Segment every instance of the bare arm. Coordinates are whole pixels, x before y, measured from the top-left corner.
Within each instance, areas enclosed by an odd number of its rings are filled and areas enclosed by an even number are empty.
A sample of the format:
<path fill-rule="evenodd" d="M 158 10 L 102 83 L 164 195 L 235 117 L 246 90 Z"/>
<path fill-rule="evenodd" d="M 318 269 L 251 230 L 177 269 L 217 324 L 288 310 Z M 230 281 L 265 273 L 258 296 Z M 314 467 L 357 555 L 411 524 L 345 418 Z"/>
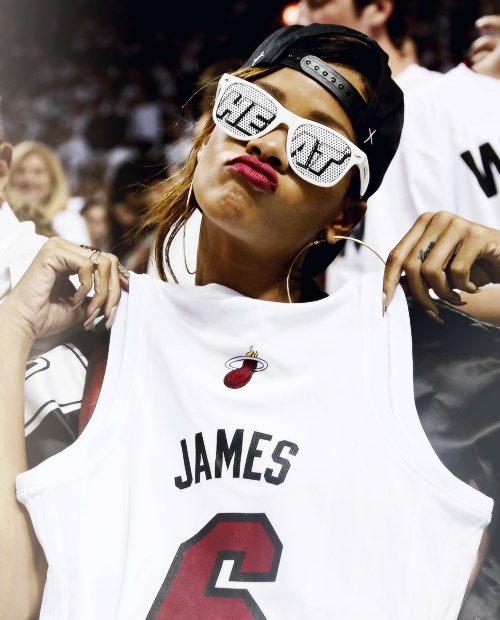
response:
<path fill-rule="evenodd" d="M 31 344 L 30 339 L 18 329 L 14 328 L 6 311 L 0 307 L 0 455 L 1 484 L 0 489 L 0 577 L 0 616 L 6 620 L 36 617 L 40 604 L 46 569 L 45 558 L 32 529 L 30 520 L 23 506 L 15 498 L 15 477 L 27 469 L 24 441 L 24 376 L 26 362 Z"/>
<path fill-rule="evenodd" d="M 26 510 L 16 499 L 15 490 L 16 476 L 27 469 L 24 435 L 24 377 L 26 364 L 31 347 L 36 338 L 67 331 L 100 314 L 111 320 L 120 295 L 118 261 L 111 255 L 101 255 L 97 266 L 89 258 L 89 251 L 54 237 L 44 245 L 28 270 L 0 307 L 0 575 L 0 617 L 4 620 L 20 620 L 36 618 L 40 607 L 47 567 L 44 554 L 37 540 Z M 69 279 L 69 275 L 77 274 L 81 284 L 76 292 Z M 92 298 L 86 297 L 94 284 L 95 293 Z"/>

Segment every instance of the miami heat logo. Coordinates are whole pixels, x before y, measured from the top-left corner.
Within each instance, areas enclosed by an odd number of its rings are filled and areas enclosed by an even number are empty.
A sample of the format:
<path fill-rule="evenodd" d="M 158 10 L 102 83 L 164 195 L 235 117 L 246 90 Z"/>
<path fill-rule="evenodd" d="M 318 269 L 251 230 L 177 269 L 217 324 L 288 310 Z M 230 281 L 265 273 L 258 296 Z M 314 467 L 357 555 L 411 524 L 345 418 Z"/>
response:
<path fill-rule="evenodd" d="M 245 356 L 240 356 L 234 357 L 229 360 L 225 364 L 227 368 L 231 369 L 224 378 L 224 383 L 226 387 L 233 389 L 237 389 L 246 385 L 250 380 L 255 372 L 263 371 L 267 368 L 268 364 L 266 361 L 258 357 L 258 352 L 253 350 L 252 345 Z M 239 362 L 243 362 L 241 366 L 236 366 Z"/>

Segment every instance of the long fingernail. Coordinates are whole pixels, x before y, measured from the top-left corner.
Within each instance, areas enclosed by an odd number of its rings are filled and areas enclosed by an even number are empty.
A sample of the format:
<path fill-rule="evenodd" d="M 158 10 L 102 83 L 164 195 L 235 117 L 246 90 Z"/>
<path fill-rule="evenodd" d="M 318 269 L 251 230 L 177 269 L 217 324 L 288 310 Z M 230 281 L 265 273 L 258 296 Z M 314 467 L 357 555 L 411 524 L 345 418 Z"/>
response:
<path fill-rule="evenodd" d="M 435 323 L 440 324 L 444 324 L 444 321 L 432 310 L 428 309 L 424 310 L 424 311 L 427 316 L 432 319 Z"/>
<path fill-rule="evenodd" d="M 86 330 L 90 329 L 91 326 L 94 321 L 98 316 L 101 310 L 101 308 L 97 308 L 92 314 L 85 322 L 84 325 L 84 329 Z"/>
<path fill-rule="evenodd" d="M 117 309 L 117 306 L 114 306 L 111 310 L 109 316 L 108 320 L 107 320 L 105 325 L 107 329 L 110 329 L 112 326 L 113 325 Z"/>
<path fill-rule="evenodd" d="M 73 305 L 72 310 L 75 310 L 81 306 L 85 300 L 85 297 L 82 298 L 82 299 L 75 304 Z"/>
<path fill-rule="evenodd" d="M 384 290 L 382 297 L 382 316 L 385 316 L 385 314 L 387 310 L 387 295 Z"/>

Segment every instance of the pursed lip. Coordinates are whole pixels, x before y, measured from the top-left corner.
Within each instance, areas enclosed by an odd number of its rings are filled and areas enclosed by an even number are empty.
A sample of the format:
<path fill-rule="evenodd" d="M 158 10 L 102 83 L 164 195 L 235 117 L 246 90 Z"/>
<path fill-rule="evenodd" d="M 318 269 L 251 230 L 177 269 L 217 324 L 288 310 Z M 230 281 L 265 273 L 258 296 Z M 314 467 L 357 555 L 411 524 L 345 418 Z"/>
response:
<path fill-rule="evenodd" d="M 274 192 L 278 186 L 278 176 L 274 169 L 269 165 L 252 156 L 242 156 L 232 159 L 228 164 L 239 174 L 247 179 L 257 187 L 269 192 Z"/>

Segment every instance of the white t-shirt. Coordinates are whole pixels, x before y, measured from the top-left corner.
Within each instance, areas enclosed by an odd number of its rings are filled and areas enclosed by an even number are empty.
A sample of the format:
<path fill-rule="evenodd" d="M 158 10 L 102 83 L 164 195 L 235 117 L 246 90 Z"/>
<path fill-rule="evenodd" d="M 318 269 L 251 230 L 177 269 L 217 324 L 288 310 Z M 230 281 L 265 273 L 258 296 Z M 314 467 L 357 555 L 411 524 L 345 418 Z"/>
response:
<path fill-rule="evenodd" d="M 2 303 L 6 296 L 19 281 L 32 262 L 35 257 L 48 238 L 36 233 L 34 223 L 30 221 L 20 222 L 6 201 L 0 207 L 0 303 Z M 46 351 L 62 342 L 62 335 L 57 335 L 48 338 L 36 340 L 33 348 L 30 357 Z M 77 276 L 70 276 L 75 287 L 79 285 Z"/>
<path fill-rule="evenodd" d="M 368 210 L 364 220 L 363 240 L 375 249 L 385 258 L 409 230 L 419 215 L 425 212 L 445 210 L 487 226 L 500 229 L 500 80 L 478 74 L 461 64 L 438 79 L 413 90 L 406 100 L 404 125 L 400 147 L 379 189 L 368 201 Z M 330 293 L 355 274 L 382 268 L 380 261 L 367 249 L 351 242 L 346 242 L 345 257 L 335 261 L 327 271 L 327 289 Z"/>
<path fill-rule="evenodd" d="M 59 236 L 78 245 L 90 245 L 91 242 L 89 233 L 85 218 L 79 213 L 68 207 L 55 215 L 52 221 L 52 227 L 55 233 Z"/>
<path fill-rule="evenodd" d="M 435 455 L 421 427 L 414 402 L 410 327 L 406 301 L 400 289 L 384 318 L 380 311 L 380 277 L 369 275 L 345 286 L 337 295 L 312 303 L 288 304 L 249 299 L 217 284 L 200 287 L 174 285 L 146 275 L 131 274 L 130 293 L 122 296 L 113 328 L 105 378 L 95 412 L 80 438 L 67 449 L 17 477 L 17 497 L 27 507 L 49 564 L 40 620 L 126 620 L 172 618 L 314 620 L 456 620 L 485 526 L 491 519 L 492 500 L 453 476 Z"/>
<path fill-rule="evenodd" d="M 38 453 L 41 446 L 46 453 L 60 449 L 64 442 L 60 437 L 72 436 L 72 424 L 69 420 L 69 416 L 76 416 L 81 404 L 86 375 L 87 359 L 80 349 L 71 342 L 64 342 L 60 335 L 35 341 L 26 369 L 25 402 L 25 434 L 27 438 L 28 461 L 32 462 L 31 453 Z M 46 237 L 36 234 L 33 221 L 20 222 L 5 201 L 0 207 L 0 304 L 26 271 L 40 249 L 48 241 Z"/>
<path fill-rule="evenodd" d="M 426 84 L 430 83 L 444 75 L 441 72 L 432 70 L 413 62 L 397 75 L 393 78 L 403 91 L 405 96 L 407 96 L 415 90 Z"/>
<path fill-rule="evenodd" d="M 31 263 L 36 254 L 48 239 L 35 233 L 35 226 L 33 222 L 19 222 L 6 201 L 0 207 L 0 303 L 17 283 Z"/>

